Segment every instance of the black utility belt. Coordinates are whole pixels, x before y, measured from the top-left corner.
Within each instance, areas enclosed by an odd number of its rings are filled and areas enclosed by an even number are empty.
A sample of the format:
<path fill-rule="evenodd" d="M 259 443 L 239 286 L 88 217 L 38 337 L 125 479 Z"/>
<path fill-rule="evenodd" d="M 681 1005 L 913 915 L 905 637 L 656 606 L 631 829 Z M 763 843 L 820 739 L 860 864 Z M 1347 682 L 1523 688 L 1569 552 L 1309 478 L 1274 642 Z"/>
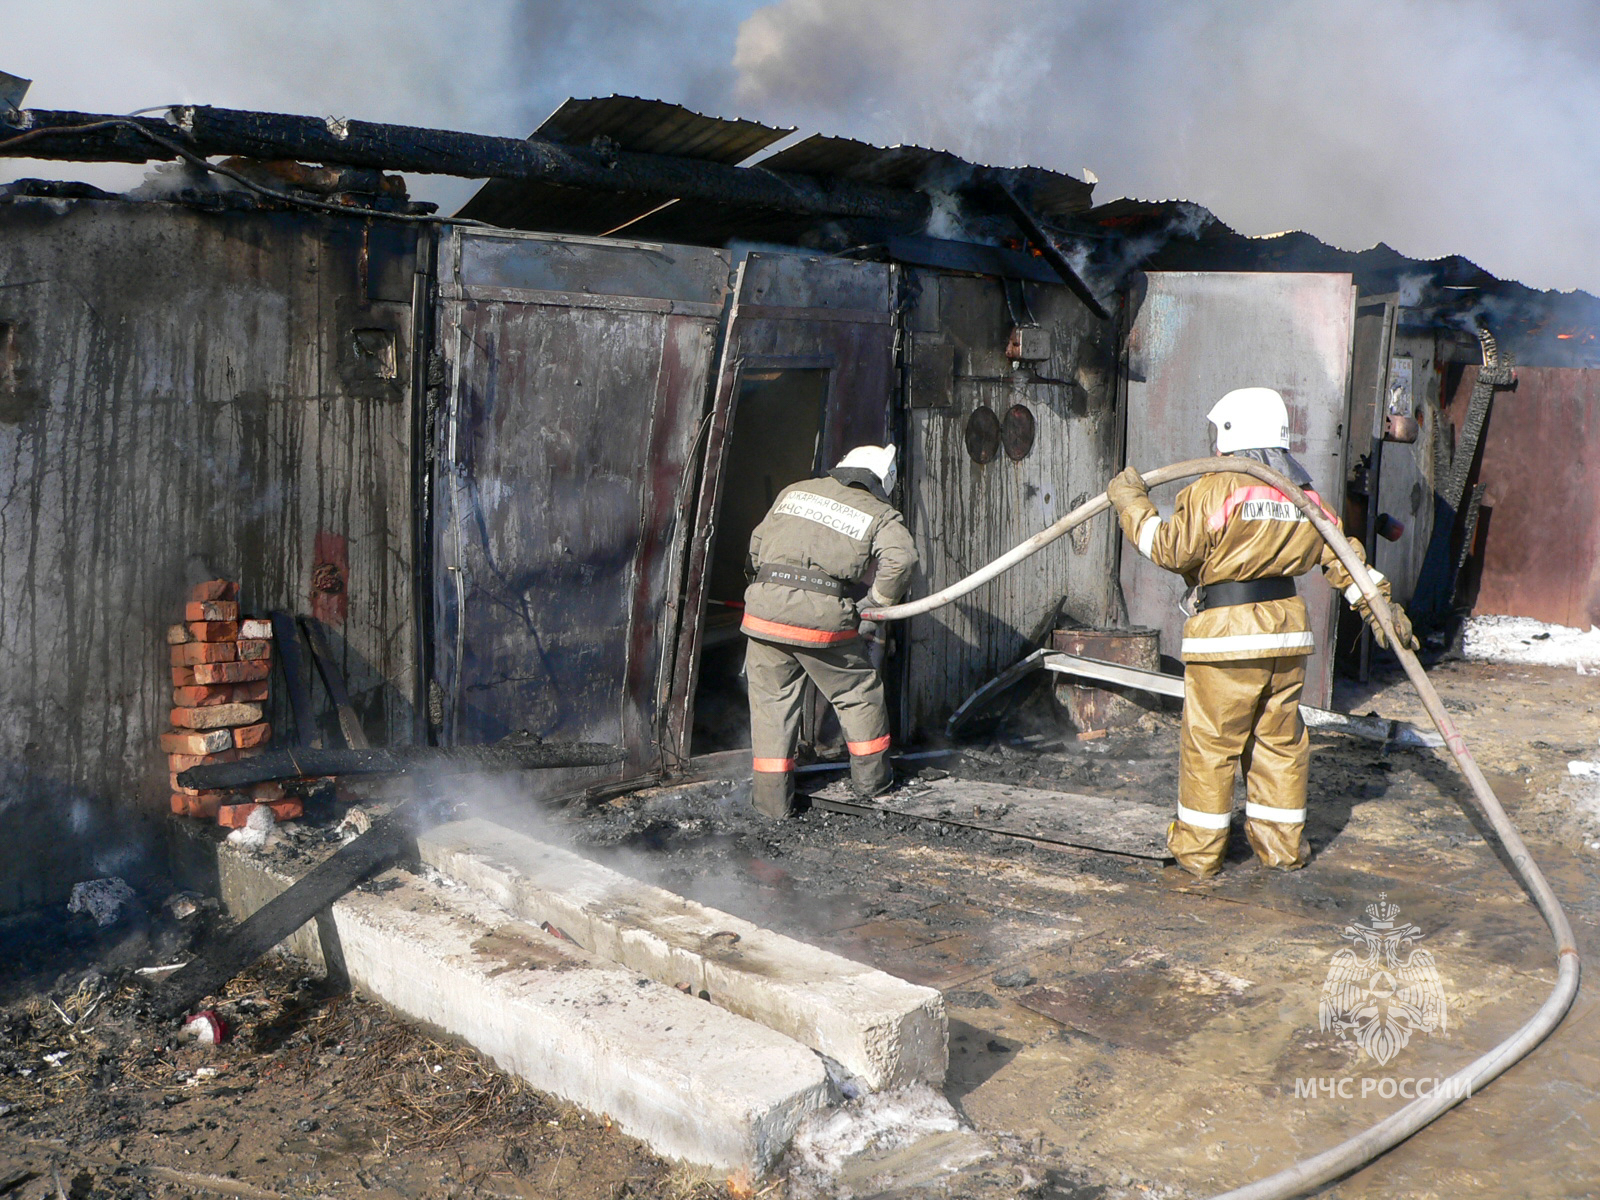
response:
<path fill-rule="evenodd" d="M 758 567 L 755 582 L 775 584 L 842 598 L 845 593 L 845 583 L 831 576 L 792 567 L 768 564 Z"/>
<path fill-rule="evenodd" d="M 1214 608 L 1282 600 L 1292 598 L 1297 594 L 1295 580 L 1291 577 L 1270 577 L 1244 581 L 1223 581 L 1201 586 L 1197 590 L 1194 609 L 1198 612 Z"/>

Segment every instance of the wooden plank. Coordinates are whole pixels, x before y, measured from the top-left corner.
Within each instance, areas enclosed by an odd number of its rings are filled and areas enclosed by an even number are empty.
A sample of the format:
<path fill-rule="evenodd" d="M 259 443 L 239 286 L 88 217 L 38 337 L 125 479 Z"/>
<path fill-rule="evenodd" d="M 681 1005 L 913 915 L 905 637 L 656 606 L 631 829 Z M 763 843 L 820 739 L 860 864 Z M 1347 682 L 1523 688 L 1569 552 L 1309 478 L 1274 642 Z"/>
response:
<path fill-rule="evenodd" d="M 319 671 L 337 715 L 342 736 L 350 749 L 361 750 L 370 748 L 370 743 L 350 702 L 350 698 L 342 675 L 334 658 L 321 622 L 314 617 L 303 617 L 301 621 Z"/>
<path fill-rule="evenodd" d="M 813 794 L 812 800 L 835 810 L 869 814 L 881 811 L 904 817 L 934 821 L 1047 843 L 1157 860 L 1167 860 L 1166 831 L 1173 818 L 1169 806 L 947 777 L 936 781 L 917 781 L 872 801 L 858 801 L 844 781 L 833 783 Z"/>
<path fill-rule="evenodd" d="M 155 1008 L 165 1016 L 176 1017 L 192 1010 L 203 998 L 217 994 L 230 980 L 366 878 L 391 864 L 413 842 L 417 828 L 447 819 L 449 809 L 410 800 L 393 811 L 376 819 L 369 830 L 346 844 L 167 980 L 155 998 Z"/>

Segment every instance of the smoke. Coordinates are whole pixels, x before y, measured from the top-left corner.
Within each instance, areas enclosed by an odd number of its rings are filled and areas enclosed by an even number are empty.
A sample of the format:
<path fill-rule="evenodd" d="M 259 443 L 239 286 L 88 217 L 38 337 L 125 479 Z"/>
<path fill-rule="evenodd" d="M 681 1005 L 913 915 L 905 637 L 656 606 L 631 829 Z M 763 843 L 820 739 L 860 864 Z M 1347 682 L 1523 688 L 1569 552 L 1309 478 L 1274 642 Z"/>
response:
<path fill-rule="evenodd" d="M 1190 198 L 1245 234 L 1299 229 L 1353 250 L 1383 241 L 1416 258 L 1462 253 L 1494 273 L 1539 287 L 1600 288 L 1600 144 L 1590 128 L 1600 105 L 1600 0 L 1340 0 L 1220 0 L 1213 2 L 1062 0 L 786 0 L 758 8 L 751 0 L 353 0 L 242 0 L 222 6 L 190 0 L 10 0 L 0 68 L 35 78 L 30 105 L 110 112 L 172 102 L 197 102 L 525 135 L 567 95 L 634 94 L 877 142 L 927 144 L 996 166 L 1026 163 L 1100 176 L 1099 197 Z M 34 173 L 128 187 L 140 168 L 3 163 L 0 180 Z M 474 184 L 412 176 L 413 193 L 453 208 Z"/>
<path fill-rule="evenodd" d="M 567 97 L 619 93 L 672 99 L 703 111 L 718 111 L 731 94 L 733 37 L 749 3 L 553 0 L 234 0 L 222 5 L 191 0 L 6 0 L 0 69 L 34 79 L 27 106 L 93 112 L 126 112 L 147 106 L 186 103 L 343 117 L 524 137 Z M 123 165 L 0 160 L 0 182 L 28 176 L 79 179 L 123 191 L 141 181 L 146 167 Z M 439 176 L 407 176 L 412 195 L 453 211 L 477 190 L 478 183 Z"/>
<path fill-rule="evenodd" d="M 1097 196 L 1196 200 L 1245 234 L 1301 229 L 1348 249 L 1384 241 L 1412 257 L 1464 254 L 1496 274 L 1544 287 L 1600 286 L 1600 148 L 1590 131 L 1600 93 L 1600 4 L 1586 0 L 1527 5 L 1505 0 L 1247 0 L 1196 5 L 1157 0 L 1020 0 L 1000 7 L 980 0 L 785 0 L 754 13 L 740 29 L 735 59 L 739 108 L 877 142 L 918 142 L 998 165 L 1028 163 L 1076 172 L 1087 165 L 1103 180 Z"/>

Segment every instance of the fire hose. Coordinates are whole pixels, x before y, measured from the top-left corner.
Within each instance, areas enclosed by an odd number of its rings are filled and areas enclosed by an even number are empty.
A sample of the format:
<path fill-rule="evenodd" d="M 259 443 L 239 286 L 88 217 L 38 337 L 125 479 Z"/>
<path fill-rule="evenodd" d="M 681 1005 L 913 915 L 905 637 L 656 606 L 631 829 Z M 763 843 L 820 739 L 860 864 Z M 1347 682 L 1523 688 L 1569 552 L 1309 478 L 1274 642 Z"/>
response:
<path fill-rule="evenodd" d="M 1471 754 L 1415 655 L 1397 639 L 1391 610 L 1355 549 L 1317 502 L 1280 473 L 1248 458 L 1223 457 L 1183 461 L 1143 474 L 1149 487 L 1208 473 L 1233 472 L 1249 475 L 1277 489 L 1300 509 L 1348 570 L 1470 787 L 1476 806 L 1495 832 L 1509 860 L 1508 869 L 1533 898 L 1555 941 L 1558 976 L 1549 998 L 1519 1030 L 1437 1086 L 1431 1095 L 1413 1101 L 1354 1137 L 1265 1178 L 1217 1196 L 1213 1200 L 1277 1200 L 1302 1194 L 1360 1168 L 1411 1136 L 1526 1056 L 1556 1028 L 1572 1004 L 1579 984 L 1580 962 L 1572 929 L 1557 898 Z M 876 621 L 899 619 L 930 612 L 974 591 L 1111 506 L 1102 492 L 984 567 L 940 591 L 913 602 L 863 611 L 862 619 Z"/>

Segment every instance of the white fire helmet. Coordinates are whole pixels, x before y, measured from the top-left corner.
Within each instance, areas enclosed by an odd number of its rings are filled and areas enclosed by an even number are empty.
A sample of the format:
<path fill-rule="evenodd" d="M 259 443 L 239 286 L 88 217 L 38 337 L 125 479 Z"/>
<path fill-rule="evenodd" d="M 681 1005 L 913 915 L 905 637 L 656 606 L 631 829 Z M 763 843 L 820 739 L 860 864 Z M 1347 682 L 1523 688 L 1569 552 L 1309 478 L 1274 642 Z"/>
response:
<path fill-rule="evenodd" d="M 1279 391 L 1264 387 L 1248 387 L 1227 392 L 1206 415 L 1215 428 L 1217 453 L 1228 454 L 1238 450 L 1276 447 L 1287 449 L 1289 445 L 1289 421 L 1287 408 Z"/>
<path fill-rule="evenodd" d="M 870 470 L 880 481 L 885 494 L 892 493 L 897 479 L 896 449 L 893 443 L 885 446 L 865 445 L 856 447 L 848 452 L 837 464 L 837 468 L 852 468 Z"/>

